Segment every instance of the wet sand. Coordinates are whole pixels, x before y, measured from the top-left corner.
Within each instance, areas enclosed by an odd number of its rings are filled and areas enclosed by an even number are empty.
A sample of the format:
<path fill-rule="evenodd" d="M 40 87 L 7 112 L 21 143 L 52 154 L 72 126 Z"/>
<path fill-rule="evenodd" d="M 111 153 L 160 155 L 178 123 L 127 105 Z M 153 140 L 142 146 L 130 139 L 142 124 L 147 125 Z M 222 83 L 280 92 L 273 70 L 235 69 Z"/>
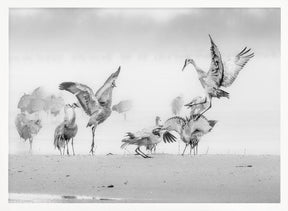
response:
<path fill-rule="evenodd" d="M 280 203 L 280 156 L 264 155 L 210 155 L 186 156 L 163 154 L 156 154 L 150 159 L 144 159 L 138 156 L 130 155 L 98 155 L 94 156 L 86 155 L 79 155 L 67 157 L 63 157 L 56 155 L 9 155 L 9 202 L 119 202 L 196 202 L 207 203 L 211 202 L 232 203 Z"/>

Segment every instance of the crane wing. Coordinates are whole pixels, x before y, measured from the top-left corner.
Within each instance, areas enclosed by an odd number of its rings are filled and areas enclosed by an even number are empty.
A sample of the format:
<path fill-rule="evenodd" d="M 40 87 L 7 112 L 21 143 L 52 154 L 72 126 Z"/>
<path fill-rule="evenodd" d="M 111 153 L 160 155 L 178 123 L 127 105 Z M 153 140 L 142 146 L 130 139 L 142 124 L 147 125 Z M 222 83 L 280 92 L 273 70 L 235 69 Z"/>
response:
<path fill-rule="evenodd" d="M 136 145 L 143 141 L 144 141 L 148 142 L 150 138 L 151 137 L 147 134 L 140 135 L 136 135 L 130 132 L 126 133 L 127 138 L 126 138 L 122 140 L 123 144 L 122 143 L 121 148 L 125 148 L 128 145 L 134 145 L 132 144 Z"/>
<path fill-rule="evenodd" d="M 218 87 L 221 85 L 223 78 L 223 73 L 224 69 L 222 60 L 220 52 L 218 48 L 212 39 L 210 35 L 209 36 L 211 44 L 211 49 L 210 47 L 211 55 L 211 61 L 210 68 L 207 74 L 208 79 L 209 79 L 215 82 Z"/>
<path fill-rule="evenodd" d="M 98 90 L 95 95 L 97 99 L 101 104 L 102 105 L 110 105 L 112 101 L 112 88 L 116 86 L 115 83 L 116 79 L 117 79 L 121 69 L 121 66 L 119 66 L 118 70 L 110 75 L 108 79 L 105 82 Z"/>
<path fill-rule="evenodd" d="M 59 85 L 59 89 L 61 90 L 65 90 L 75 95 L 84 111 L 90 116 L 100 108 L 100 105 L 91 88 L 85 85 L 79 83 L 71 82 L 64 82 Z"/>
<path fill-rule="evenodd" d="M 217 122 L 218 121 L 212 120 L 208 121 L 206 117 L 202 115 L 196 120 L 191 120 L 189 123 L 189 128 L 191 128 L 191 134 L 198 133 L 198 132 L 202 134 L 203 135 L 209 132 L 210 132 Z"/>
<path fill-rule="evenodd" d="M 227 87 L 231 85 L 237 77 L 239 73 L 250 59 L 254 56 L 254 53 L 247 54 L 249 53 L 251 49 L 247 49 L 247 47 L 246 46 L 243 50 L 234 57 L 230 59 L 226 62 L 224 64 L 224 76 L 223 81 L 221 85 L 225 87 Z"/>
<path fill-rule="evenodd" d="M 176 142 L 176 137 L 168 131 L 166 131 L 165 133 L 164 131 L 163 138 L 164 143 L 171 143 Z"/>
<path fill-rule="evenodd" d="M 184 127 L 186 124 L 186 120 L 184 118 L 177 116 L 173 116 L 175 117 L 172 117 L 168 119 L 164 122 L 163 128 L 165 128 L 169 131 L 174 131 L 180 135 L 181 135 L 182 132 Z"/>

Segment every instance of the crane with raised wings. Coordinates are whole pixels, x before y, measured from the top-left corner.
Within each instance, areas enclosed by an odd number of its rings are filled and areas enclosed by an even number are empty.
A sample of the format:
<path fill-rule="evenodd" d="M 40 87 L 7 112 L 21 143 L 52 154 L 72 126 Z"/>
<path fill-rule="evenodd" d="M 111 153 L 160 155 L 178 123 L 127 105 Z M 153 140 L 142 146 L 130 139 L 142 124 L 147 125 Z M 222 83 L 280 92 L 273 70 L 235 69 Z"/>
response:
<path fill-rule="evenodd" d="M 95 94 L 91 88 L 86 85 L 80 83 L 72 82 L 64 82 L 59 85 L 59 90 L 65 90 L 75 95 L 84 111 L 90 118 L 87 124 L 87 127 L 92 127 L 92 141 L 90 153 L 94 154 L 94 150 L 95 142 L 94 144 L 95 131 L 97 126 L 102 123 L 110 116 L 112 112 L 111 108 L 112 102 L 112 92 L 114 87 L 116 87 L 115 82 L 120 72 L 121 67 L 119 66 L 118 70 L 110 75 L 105 82 Z"/>
<path fill-rule="evenodd" d="M 210 52 L 211 50 L 211 62 L 210 67 L 208 72 L 203 71 L 200 67 L 197 66 L 193 59 L 186 59 L 182 70 L 182 72 L 189 63 L 193 65 L 197 72 L 199 80 L 202 86 L 205 90 L 206 96 L 202 102 L 197 102 L 197 104 L 191 102 L 185 105 L 186 106 L 191 107 L 198 104 L 207 104 L 206 108 L 201 111 L 196 117 L 197 119 L 208 110 L 212 107 L 211 101 L 214 96 L 218 98 L 223 97 L 229 98 L 229 93 L 219 88 L 222 87 L 228 87 L 234 82 L 237 77 L 239 73 L 250 59 L 255 55 L 249 51 L 252 51 L 246 47 L 239 53 L 236 56 L 225 62 L 222 60 L 220 52 L 218 48 L 212 39 L 210 35 L 209 36 L 211 44 Z"/>

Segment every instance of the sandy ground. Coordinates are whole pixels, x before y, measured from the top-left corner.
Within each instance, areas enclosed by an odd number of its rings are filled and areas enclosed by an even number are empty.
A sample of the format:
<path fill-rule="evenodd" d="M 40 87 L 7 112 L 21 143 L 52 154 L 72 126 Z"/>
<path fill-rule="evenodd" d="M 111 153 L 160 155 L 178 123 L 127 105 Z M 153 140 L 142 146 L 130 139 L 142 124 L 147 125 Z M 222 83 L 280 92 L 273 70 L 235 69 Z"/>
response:
<path fill-rule="evenodd" d="M 275 203 L 280 202 L 280 157 L 269 155 L 211 155 L 185 156 L 162 154 L 155 154 L 151 160 L 132 155 L 122 155 L 96 156 L 82 155 L 67 157 L 62 157 L 54 155 L 9 155 L 9 184 L 10 202 L 135 202 L 229 202 L 271 202 Z"/>

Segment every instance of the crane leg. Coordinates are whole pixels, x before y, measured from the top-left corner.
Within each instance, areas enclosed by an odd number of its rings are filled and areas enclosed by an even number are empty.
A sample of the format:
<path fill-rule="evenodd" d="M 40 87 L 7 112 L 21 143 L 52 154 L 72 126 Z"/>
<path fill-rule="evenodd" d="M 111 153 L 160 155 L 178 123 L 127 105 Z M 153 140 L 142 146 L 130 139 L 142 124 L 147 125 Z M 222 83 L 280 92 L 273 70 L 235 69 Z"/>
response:
<path fill-rule="evenodd" d="M 143 158 L 143 154 L 142 156 L 138 151 L 138 146 L 135 150 L 136 154 L 134 155 L 141 155 Z"/>
<path fill-rule="evenodd" d="M 193 147 L 191 143 L 190 146 L 190 153 L 189 153 L 191 157 Z"/>
<path fill-rule="evenodd" d="M 74 140 L 73 137 L 71 143 L 73 152 L 73 156 L 75 156 L 74 145 Z"/>
<path fill-rule="evenodd" d="M 93 126 L 92 129 L 92 141 L 90 153 L 93 155 L 94 155 L 94 140 L 95 134 L 96 126 Z"/>
<path fill-rule="evenodd" d="M 68 140 L 66 141 L 64 142 L 66 142 L 67 150 L 67 155 L 70 156 L 68 142 L 70 141 Z"/>
<path fill-rule="evenodd" d="M 141 148 L 139 147 L 137 147 L 135 151 L 135 152 L 144 158 L 151 158 L 151 157 L 147 155 L 139 149 Z"/>
<path fill-rule="evenodd" d="M 29 145 L 30 149 L 29 147 L 29 153 L 32 153 L 32 146 L 33 138 L 31 138 L 29 139 L 29 143 L 30 147 Z"/>
<path fill-rule="evenodd" d="M 209 102 L 208 106 L 202 111 L 200 111 L 202 112 L 198 114 L 194 120 L 198 120 L 201 115 L 202 115 L 212 107 L 211 99 L 207 102 Z"/>
<path fill-rule="evenodd" d="M 140 155 L 144 158 L 147 158 L 149 156 L 147 155 L 140 150 L 140 146 L 139 148 L 138 146 L 137 151 L 139 154 Z"/>
<path fill-rule="evenodd" d="M 202 104 L 205 104 L 207 101 L 207 97 L 205 97 L 205 99 L 201 102 L 196 103 L 192 104 L 189 103 L 184 106 L 189 106 L 190 107 Z"/>
<path fill-rule="evenodd" d="M 157 145 L 156 143 L 153 148 L 154 154 L 156 153 L 156 149 Z"/>
<path fill-rule="evenodd" d="M 190 144 L 188 143 L 187 142 L 183 151 L 182 156 L 184 156 L 184 154 L 188 145 Z"/>

